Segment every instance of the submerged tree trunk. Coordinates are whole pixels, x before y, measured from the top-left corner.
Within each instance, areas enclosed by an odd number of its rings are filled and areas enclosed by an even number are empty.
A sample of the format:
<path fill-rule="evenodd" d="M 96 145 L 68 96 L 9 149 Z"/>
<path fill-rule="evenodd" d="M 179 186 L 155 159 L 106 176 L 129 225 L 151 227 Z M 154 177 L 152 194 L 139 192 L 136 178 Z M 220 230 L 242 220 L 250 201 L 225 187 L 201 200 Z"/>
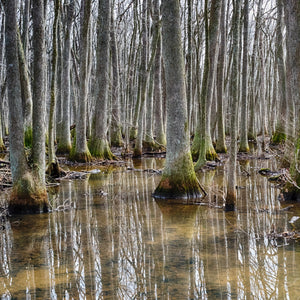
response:
<path fill-rule="evenodd" d="M 165 198 L 184 198 L 197 197 L 201 196 L 201 188 L 194 171 L 189 145 L 186 91 L 185 85 L 183 52 L 181 42 L 180 13 L 179 0 L 162 0 L 162 28 L 163 56 L 165 68 L 166 89 L 167 101 L 167 150 L 166 163 L 161 180 L 154 193 L 154 197 Z"/>
<path fill-rule="evenodd" d="M 238 64 L 239 42 L 239 31 L 240 5 L 241 5 L 239 0 L 234 0 L 233 3 L 232 31 L 232 67 L 230 87 L 231 107 L 230 130 L 230 140 L 231 138 L 229 155 L 228 176 L 227 193 L 226 195 L 225 210 L 230 211 L 234 210 L 235 206 L 236 198 L 236 165 L 237 143 L 237 137 L 238 101 Z"/>
<path fill-rule="evenodd" d="M 97 77 L 95 116 L 93 127 L 93 134 L 89 145 L 92 155 L 98 158 L 105 159 L 113 159 L 114 157 L 111 151 L 106 137 L 107 131 L 107 117 L 108 95 L 108 72 L 109 50 L 109 38 L 110 4 L 110 0 L 100 0 L 99 5 L 98 28 L 97 33 L 98 37 L 97 52 L 97 62 L 96 79 Z"/>

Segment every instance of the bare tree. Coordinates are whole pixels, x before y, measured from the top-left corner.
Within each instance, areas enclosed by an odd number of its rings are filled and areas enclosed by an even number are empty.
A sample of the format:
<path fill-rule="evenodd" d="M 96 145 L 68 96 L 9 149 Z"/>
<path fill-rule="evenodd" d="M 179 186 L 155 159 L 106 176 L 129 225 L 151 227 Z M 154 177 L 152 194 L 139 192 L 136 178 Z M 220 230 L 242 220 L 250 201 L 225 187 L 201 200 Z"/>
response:
<path fill-rule="evenodd" d="M 167 101 L 167 152 L 166 163 L 161 180 L 154 193 L 154 197 L 167 198 L 184 198 L 197 197 L 201 196 L 201 188 L 194 171 L 189 144 L 186 93 L 184 74 L 184 66 L 183 53 L 181 41 L 181 35 L 179 7 L 179 1 L 175 0 L 163 0 L 161 8 L 162 10 L 162 31 L 163 57 L 165 68 L 166 89 Z"/>

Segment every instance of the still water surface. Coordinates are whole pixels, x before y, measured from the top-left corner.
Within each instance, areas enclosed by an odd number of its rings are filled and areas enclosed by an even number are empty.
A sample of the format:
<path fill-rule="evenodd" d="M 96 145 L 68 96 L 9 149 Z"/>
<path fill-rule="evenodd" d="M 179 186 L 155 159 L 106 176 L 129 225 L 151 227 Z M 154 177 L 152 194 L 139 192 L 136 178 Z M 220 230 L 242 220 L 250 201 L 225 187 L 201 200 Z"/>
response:
<path fill-rule="evenodd" d="M 290 211 L 279 210 L 289 204 L 279 201 L 281 192 L 256 173 L 260 167 L 274 166 L 272 160 L 255 160 L 239 163 L 238 184 L 238 200 L 235 212 L 225 213 L 222 208 L 226 181 L 224 168 L 199 174 L 199 179 L 209 194 L 204 200 L 211 205 L 189 205 L 156 200 L 150 197 L 160 178 L 159 174 L 134 170 L 129 170 L 125 167 L 105 168 L 98 174 L 90 174 L 84 180 L 63 180 L 59 188 L 51 192 L 54 209 L 62 204 L 71 202 L 73 208 L 65 211 L 54 211 L 49 214 L 24 216 L 6 221 L 5 228 L 0 228 L 0 299 L 300 299 L 300 247 L 296 241 L 281 240 L 273 241 L 268 239 L 267 234 L 272 230 L 279 232 L 293 229 L 289 222 L 293 216 L 300 216 L 300 208 L 296 203 Z M 135 169 L 163 168 L 163 159 L 148 158 L 133 162 Z M 293 225 L 298 230 L 296 221 Z M 245 170 L 251 174 L 246 176 Z"/>

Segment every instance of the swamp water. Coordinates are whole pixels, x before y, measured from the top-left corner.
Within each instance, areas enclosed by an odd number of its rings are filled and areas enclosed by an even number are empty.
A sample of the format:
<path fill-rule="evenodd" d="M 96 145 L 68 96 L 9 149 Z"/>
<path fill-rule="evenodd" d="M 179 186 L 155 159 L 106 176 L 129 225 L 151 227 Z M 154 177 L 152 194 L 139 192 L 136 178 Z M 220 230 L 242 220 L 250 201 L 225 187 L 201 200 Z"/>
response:
<path fill-rule="evenodd" d="M 57 206 L 71 203 L 73 209 L 61 211 L 56 210 L 48 214 L 22 216 L 9 219 L 0 229 L 0 299 L 300 299 L 300 247 L 297 241 L 268 239 L 268 233 L 273 230 L 280 232 L 291 230 L 293 225 L 298 231 L 297 220 L 292 226 L 289 222 L 293 216 L 300 216 L 300 207 L 297 203 L 288 211 L 279 210 L 290 204 L 279 201 L 281 192 L 256 172 L 263 167 L 274 168 L 274 160 L 252 160 L 239 163 L 236 212 L 225 213 L 222 208 L 224 191 L 226 184 L 225 167 L 199 174 L 199 180 L 209 194 L 203 201 L 211 205 L 189 205 L 154 200 L 151 196 L 161 177 L 158 173 L 129 170 L 125 167 L 103 168 L 99 174 L 89 174 L 88 178 L 80 180 L 62 180 L 58 190 L 52 190 L 51 198 Z M 135 169 L 161 169 L 164 163 L 162 159 L 146 158 L 132 163 Z"/>

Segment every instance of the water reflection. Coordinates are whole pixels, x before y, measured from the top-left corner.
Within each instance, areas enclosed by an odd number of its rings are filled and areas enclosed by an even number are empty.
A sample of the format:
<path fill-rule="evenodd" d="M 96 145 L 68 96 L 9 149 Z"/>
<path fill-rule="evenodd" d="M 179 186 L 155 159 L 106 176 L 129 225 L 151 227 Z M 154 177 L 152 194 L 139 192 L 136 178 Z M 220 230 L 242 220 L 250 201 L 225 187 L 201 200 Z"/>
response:
<path fill-rule="evenodd" d="M 151 159 L 133 162 L 134 170 L 128 170 L 124 167 L 103 169 L 100 174 L 91 174 L 86 180 L 62 181 L 58 194 L 53 194 L 53 213 L 35 216 L 24 216 L 7 221 L 0 230 L 0 299 L 213 299 L 217 298 L 240 299 L 293 299 L 300 294 L 299 246 L 296 242 L 286 246 L 287 240 L 270 242 L 265 234 L 273 230 L 282 231 L 291 229 L 289 221 L 293 215 L 299 215 L 300 209 L 296 203 L 292 211 L 281 211 L 281 204 L 278 200 L 278 191 L 269 184 L 265 178 L 256 175 L 259 168 L 270 167 L 271 161 L 257 160 L 240 162 L 237 185 L 238 199 L 235 212 L 225 213 L 222 208 L 226 185 L 223 169 L 200 174 L 199 180 L 206 189 L 211 206 L 175 204 L 152 199 L 151 194 L 160 179 L 158 174 L 141 170 L 162 168 L 162 160 Z M 54 210 L 67 200 L 72 203 L 73 209 L 64 211 Z"/>

